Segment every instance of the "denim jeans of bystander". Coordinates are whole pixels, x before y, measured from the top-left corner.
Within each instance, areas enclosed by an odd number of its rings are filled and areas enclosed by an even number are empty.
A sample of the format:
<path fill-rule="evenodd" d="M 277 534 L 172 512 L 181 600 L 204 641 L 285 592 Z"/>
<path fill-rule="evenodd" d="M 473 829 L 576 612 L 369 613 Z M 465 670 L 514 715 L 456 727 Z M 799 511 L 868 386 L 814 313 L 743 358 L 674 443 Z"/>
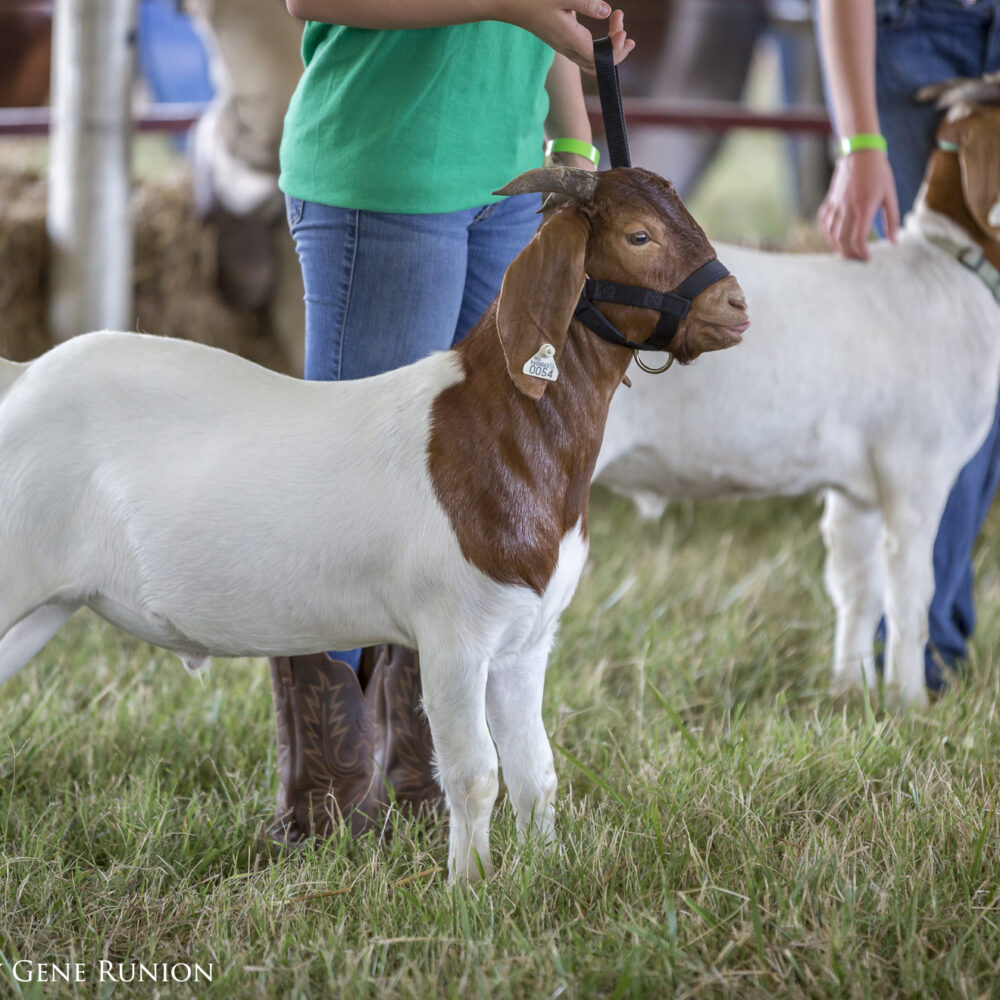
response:
<path fill-rule="evenodd" d="M 300 260 L 305 289 L 306 317 L 305 378 L 313 380 L 360 379 L 417 361 L 435 351 L 448 349 L 469 331 L 499 291 L 506 268 L 527 243 L 540 223 L 538 194 L 516 196 L 486 206 L 442 214 L 394 214 L 333 207 L 290 197 L 286 199 L 289 226 Z M 357 669 L 360 650 L 333 653 Z"/>

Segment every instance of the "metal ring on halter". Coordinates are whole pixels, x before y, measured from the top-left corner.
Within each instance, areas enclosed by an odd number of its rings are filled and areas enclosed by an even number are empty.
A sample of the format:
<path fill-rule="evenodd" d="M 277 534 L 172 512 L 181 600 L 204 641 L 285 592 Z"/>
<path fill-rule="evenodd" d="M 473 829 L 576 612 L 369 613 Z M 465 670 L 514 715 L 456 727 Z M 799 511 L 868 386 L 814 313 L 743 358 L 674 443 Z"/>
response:
<path fill-rule="evenodd" d="M 638 350 L 634 350 L 633 353 L 635 361 L 639 368 L 645 372 L 654 375 L 666 372 L 674 362 L 674 355 L 666 351 L 668 360 L 662 367 L 657 368 L 653 368 L 644 363 L 641 358 Z"/>

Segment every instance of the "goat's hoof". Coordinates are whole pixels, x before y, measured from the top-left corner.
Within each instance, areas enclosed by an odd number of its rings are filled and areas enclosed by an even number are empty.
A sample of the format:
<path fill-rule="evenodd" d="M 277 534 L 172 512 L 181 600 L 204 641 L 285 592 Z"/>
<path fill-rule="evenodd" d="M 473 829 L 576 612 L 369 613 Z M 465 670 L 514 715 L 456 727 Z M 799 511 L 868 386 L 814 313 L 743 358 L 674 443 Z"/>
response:
<path fill-rule="evenodd" d="M 929 699 L 927 689 L 922 686 L 911 690 L 902 688 L 897 685 L 886 685 L 885 694 L 886 705 L 896 711 L 921 710 L 929 707 Z"/>
<path fill-rule="evenodd" d="M 458 885 L 475 886 L 485 881 L 491 880 L 495 874 L 495 867 L 489 858 L 481 859 L 478 854 L 474 854 L 464 865 L 453 863 L 449 865 L 449 885 Z"/>
<path fill-rule="evenodd" d="M 830 686 L 830 694 L 837 702 L 846 702 L 869 695 L 872 691 L 866 685 L 864 680 L 860 673 L 846 671 L 833 674 Z"/>

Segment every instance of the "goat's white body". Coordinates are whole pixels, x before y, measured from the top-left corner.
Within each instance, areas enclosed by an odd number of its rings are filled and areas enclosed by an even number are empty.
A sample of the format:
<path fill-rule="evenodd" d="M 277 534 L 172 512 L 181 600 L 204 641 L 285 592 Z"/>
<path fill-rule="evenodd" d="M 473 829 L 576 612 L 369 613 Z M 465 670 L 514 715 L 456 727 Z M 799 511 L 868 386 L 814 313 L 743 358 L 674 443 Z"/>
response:
<path fill-rule="evenodd" d="M 657 378 L 632 370 L 633 390 L 618 393 L 612 404 L 596 475 L 598 480 L 633 497 L 650 513 L 660 497 L 758 497 L 828 491 L 823 533 L 830 551 L 826 579 L 839 613 L 834 673 L 842 686 L 874 678 L 870 638 L 884 602 L 890 633 L 885 677 L 899 684 L 904 701 L 924 702 L 923 649 L 927 636 L 927 611 L 933 590 L 932 545 L 947 495 L 958 473 L 982 442 L 995 412 L 1000 371 L 1000 308 L 983 282 L 923 236 L 936 230 L 964 243 L 969 239 L 945 218 L 919 209 L 909 217 L 896 245 L 876 244 L 869 263 L 846 261 L 832 255 L 776 254 L 719 244 L 719 257 L 738 275 L 754 322 L 739 350 L 721 353 L 712 363 Z"/>
<path fill-rule="evenodd" d="M 424 697 L 452 819 L 451 871 L 475 878 L 477 850 L 488 870 L 488 825 L 497 785 L 496 741 L 520 825 L 551 834 L 555 773 L 540 714 L 544 668 L 560 615 L 574 591 L 588 548 L 578 525 L 564 537 L 555 571 L 541 596 L 526 586 L 499 584 L 464 558 L 454 530 L 436 495 L 426 466 L 431 406 L 439 393 L 464 377 L 455 355 L 445 352 L 403 369 L 355 383 L 305 383 L 269 372 L 227 353 L 188 342 L 132 334 L 96 333 L 73 339 L 26 367 L 0 363 L 0 682 L 18 669 L 84 604 L 138 638 L 178 652 L 190 666 L 207 657 L 306 653 L 384 641 L 402 643 L 421 650 Z"/>
<path fill-rule="evenodd" d="M 0 537 L 13 539 L 24 558 L 4 584 L 20 580 L 18 600 L 32 606 L 57 594 L 60 601 L 87 605 L 139 638 L 185 653 L 228 656 L 291 654 L 383 640 L 415 644 L 414 620 L 401 614 L 401 608 L 423 609 L 462 572 L 461 585 L 476 593 L 476 571 L 459 556 L 458 543 L 424 471 L 430 400 L 461 376 L 451 355 L 443 354 L 364 383 L 301 383 L 199 345 L 132 334 L 100 333 L 77 338 L 36 361 L 4 400 L 0 428 Z"/>

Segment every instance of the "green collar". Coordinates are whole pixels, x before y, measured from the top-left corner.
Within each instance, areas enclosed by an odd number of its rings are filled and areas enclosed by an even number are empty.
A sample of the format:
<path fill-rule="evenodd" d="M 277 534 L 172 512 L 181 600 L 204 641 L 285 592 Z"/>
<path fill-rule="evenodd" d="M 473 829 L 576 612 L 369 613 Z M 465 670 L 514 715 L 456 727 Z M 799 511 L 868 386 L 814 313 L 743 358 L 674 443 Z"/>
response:
<path fill-rule="evenodd" d="M 1000 272 L 991 262 L 987 260 L 981 248 L 973 244 L 961 244 L 941 235 L 927 235 L 929 241 L 955 258 L 964 266 L 978 275 L 991 291 L 995 300 L 1000 304 Z"/>
<path fill-rule="evenodd" d="M 937 148 L 943 151 L 953 153 L 959 152 L 960 148 L 958 144 L 947 140 L 937 140 Z"/>

